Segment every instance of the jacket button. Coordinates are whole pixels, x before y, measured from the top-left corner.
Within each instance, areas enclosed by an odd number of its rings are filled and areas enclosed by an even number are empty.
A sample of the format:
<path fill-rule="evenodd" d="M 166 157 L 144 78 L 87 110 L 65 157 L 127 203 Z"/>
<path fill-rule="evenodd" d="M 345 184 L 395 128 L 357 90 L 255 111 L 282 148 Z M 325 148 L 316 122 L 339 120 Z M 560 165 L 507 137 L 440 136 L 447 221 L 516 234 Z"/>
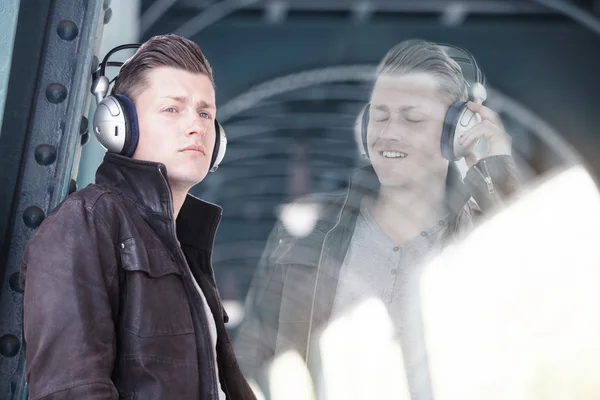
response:
<path fill-rule="evenodd" d="M 125 248 L 125 244 L 123 243 L 120 244 L 121 249 L 124 249 Z"/>

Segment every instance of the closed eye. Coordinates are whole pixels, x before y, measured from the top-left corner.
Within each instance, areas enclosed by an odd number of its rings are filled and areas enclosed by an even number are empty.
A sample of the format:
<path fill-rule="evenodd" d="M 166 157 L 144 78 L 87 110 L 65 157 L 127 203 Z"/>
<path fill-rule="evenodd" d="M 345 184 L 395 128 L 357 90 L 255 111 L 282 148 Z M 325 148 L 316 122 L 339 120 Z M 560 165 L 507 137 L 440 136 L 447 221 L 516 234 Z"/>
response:
<path fill-rule="evenodd" d="M 389 114 L 386 112 L 381 111 L 383 110 L 376 110 L 378 109 L 371 111 L 371 119 L 377 122 L 383 122 L 389 119 Z"/>

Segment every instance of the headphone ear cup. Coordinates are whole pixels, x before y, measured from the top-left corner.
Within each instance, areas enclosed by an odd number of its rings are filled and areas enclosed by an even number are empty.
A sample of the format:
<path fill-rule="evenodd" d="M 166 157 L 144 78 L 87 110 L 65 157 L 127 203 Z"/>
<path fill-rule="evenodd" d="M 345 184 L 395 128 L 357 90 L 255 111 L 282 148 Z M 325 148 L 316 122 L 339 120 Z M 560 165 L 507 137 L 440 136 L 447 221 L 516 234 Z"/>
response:
<path fill-rule="evenodd" d="M 129 129 L 129 124 L 122 105 L 118 98 L 114 96 L 106 96 L 97 106 L 94 114 L 93 123 L 93 132 L 99 142 L 108 152 L 120 154 L 123 150 L 125 146 L 127 133 Z"/>
<path fill-rule="evenodd" d="M 139 139 L 139 132 L 138 117 L 133 101 L 123 94 L 115 94 L 114 97 L 117 98 L 121 105 L 126 122 L 125 141 L 123 148 L 120 154 L 124 156 L 132 157 L 137 147 Z"/>
<path fill-rule="evenodd" d="M 443 125 L 441 139 L 441 151 L 443 156 L 450 161 L 457 161 L 463 157 L 458 157 L 455 153 L 455 141 L 456 131 L 460 115 L 466 107 L 466 102 L 459 100 L 452 104 L 446 113 Z"/>
<path fill-rule="evenodd" d="M 362 149 L 364 153 L 365 158 L 369 159 L 368 145 L 367 138 L 368 127 L 370 118 L 370 104 L 368 104 L 363 108 L 362 112 L 360 128 L 361 130 L 361 139 Z"/>
<path fill-rule="evenodd" d="M 100 143 L 108 152 L 131 156 L 135 150 L 138 140 L 138 134 L 137 115 L 132 102 L 125 96 L 119 94 L 105 97 L 98 105 L 95 111 L 93 121 L 93 128 L 94 134 Z"/>
<path fill-rule="evenodd" d="M 209 171 L 213 172 L 217 170 L 220 164 L 223 160 L 226 152 L 227 142 L 227 138 L 224 130 L 220 123 L 215 119 L 215 130 L 216 136 Z"/>
<path fill-rule="evenodd" d="M 451 106 L 446 115 L 442 134 L 441 145 L 442 153 L 447 160 L 452 161 L 457 161 L 466 156 L 467 150 L 463 145 L 458 142 L 460 138 L 475 125 L 481 121 L 480 115 L 470 110 L 464 101 L 458 101 Z M 475 142 L 471 147 L 477 146 L 478 142 Z"/>

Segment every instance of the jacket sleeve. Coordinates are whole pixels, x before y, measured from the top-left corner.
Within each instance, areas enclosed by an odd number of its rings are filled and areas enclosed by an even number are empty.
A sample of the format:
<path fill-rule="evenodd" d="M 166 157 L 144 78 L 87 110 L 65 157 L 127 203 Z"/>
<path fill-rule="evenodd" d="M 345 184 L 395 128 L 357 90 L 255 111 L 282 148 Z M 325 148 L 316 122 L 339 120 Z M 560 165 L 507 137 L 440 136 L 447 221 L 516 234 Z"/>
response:
<path fill-rule="evenodd" d="M 68 198 L 55 213 L 50 214 L 26 246 L 21 268 L 21 283 L 24 289 L 23 308 L 23 327 L 25 346 L 26 376 L 29 386 L 29 400 L 79 399 L 98 400 L 118 399 L 118 393 L 111 379 L 115 358 L 116 342 L 111 304 L 117 292 L 108 289 L 118 284 L 116 261 L 116 250 L 107 224 L 79 200 Z"/>
<path fill-rule="evenodd" d="M 244 318 L 239 328 L 234 345 L 237 359 L 241 369 L 247 379 L 258 381 L 264 367 L 274 358 L 278 326 L 280 306 L 285 274 L 282 266 L 272 262 L 272 256 L 279 244 L 280 223 L 272 231 L 268 238 L 267 243 L 255 272 L 245 303 L 245 313 Z"/>
<path fill-rule="evenodd" d="M 503 207 L 506 201 L 517 194 L 521 184 L 521 178 L 513 158 L 507 155 L 499 155 L 486 157 L 480 160 L 467 171 L 464 181 L 471 191 L 472 196 L 483 213 L 487 214 L 495 210 L 499 207 Z"/>

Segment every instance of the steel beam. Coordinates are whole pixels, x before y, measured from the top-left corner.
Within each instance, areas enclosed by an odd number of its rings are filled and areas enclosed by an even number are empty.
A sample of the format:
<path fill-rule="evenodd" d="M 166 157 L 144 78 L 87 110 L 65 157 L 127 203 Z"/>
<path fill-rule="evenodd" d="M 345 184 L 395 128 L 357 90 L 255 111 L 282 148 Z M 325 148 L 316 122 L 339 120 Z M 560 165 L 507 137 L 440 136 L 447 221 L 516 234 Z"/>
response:
<path fill-rule="evenodd" d="M 0 142 L 0 185 L 2 192 L 0 199 L 0 239 L 4 239 L 0 248 L 0 264 L 2 281 L 0 299 L 0 399 L 23 399 L 28 396 L 23 374 L 24 370 L 22 346 L 22 291 L 18 281 L 22 254 L 27 242 L 48 213 L 74 189 L 73 170 L 77 168 L 81 145 L 89 138 L 87 116 L 90 100 L 91 73 L 99 46 L 104 23 L 110 19 L 109 0 L 21 0 L 7 98 Z"/>
<path fill-rule="evenodd" d="M 443 13 L 450 3 L 461 3 L 469 14 L 549 14 L 553 11 L 534 3 L 521 0 L 464 0 L 460 1 L 442 0 L 369 0 L 358 1 L 354 0 L 286 0 L 285 5 L 289 12 L 297 11 L 310 12 L 351 12 L 355 10 L 358 4 L 363 3 L 367 4 L 371 12 L 396 13 Z M 180 0 L 179 4 L 187 9 L 203 10 L 203 6 L 196 0 Z M 244 10 L 262 10 L 268 6 L 268 2 L 249 3 L 244 6 Z"/>

